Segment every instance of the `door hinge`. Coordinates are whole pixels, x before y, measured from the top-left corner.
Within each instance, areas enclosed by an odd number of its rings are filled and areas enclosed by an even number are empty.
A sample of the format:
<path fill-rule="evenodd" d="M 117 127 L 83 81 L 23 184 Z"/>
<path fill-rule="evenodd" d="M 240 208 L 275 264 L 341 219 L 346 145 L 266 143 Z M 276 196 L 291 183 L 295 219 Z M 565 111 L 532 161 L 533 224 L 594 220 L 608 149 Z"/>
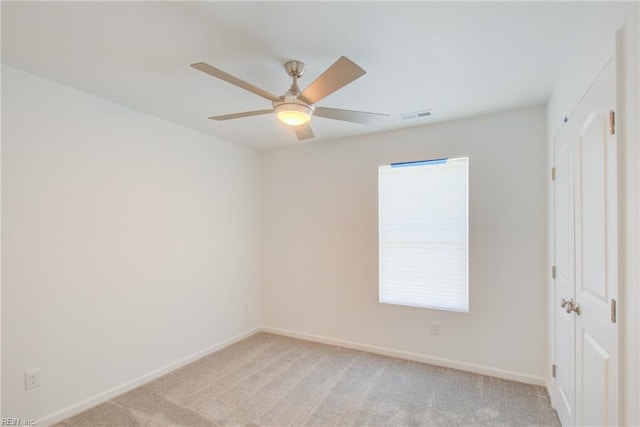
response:
<path fill-rule="evenodd" d="M 555 279 L 556 277 L 556 266 L 552 266 L 552 278 Z"/>
<path fill-rule="evenodd" d="M 551 179 L 554 180 L 555 180 L 556 174 L 556 169 L 554 166 L 551 171 Z"/>
<path fill-rule="evenodd" d="M 615 133 L 615 113 L 614 111 L 610 111 L 609 114 L 609 133 L 610 135 L 614 135 Z"/>
<path fill-rule="evenodd" d="M 617 321 L 617 304 L 615 299 L 611 299 L 611 321 L 612 323 L 616 323 Z"/>
<path fill-rule="evenodd" d="M 554 363 L 552 366 L 552 377 L 555 378 L 556 378 L 556 366 Z"/>

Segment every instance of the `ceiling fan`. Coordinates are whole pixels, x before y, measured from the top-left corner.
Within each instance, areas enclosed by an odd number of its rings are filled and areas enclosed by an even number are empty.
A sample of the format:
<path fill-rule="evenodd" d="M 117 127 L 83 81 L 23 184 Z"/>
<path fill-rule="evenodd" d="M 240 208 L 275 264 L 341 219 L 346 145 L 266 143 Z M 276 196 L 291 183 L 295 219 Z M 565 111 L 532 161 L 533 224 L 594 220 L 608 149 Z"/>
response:
<path fill-rule="evenodd" d="M 383 114 L 322 107 L 316 107 L 315 103 L 364 75 L 366 71 L 347 58 L 342 56 L 302 92 L 299 88 L 297 81 L 303 74 L 305 70 L 305 64 L 299 61 L 288 61 L 284 66 L 288 75 L 292 77 L 293 82 L 289 90 L 281 96 L 277 96 L 242 80 L 204 62 L 194 63 L 191 67 L 225 81 L 269 100 L 272 104 L 272 108 L 210 117 L 208 118 L 221 121 L 245 117 L 268 114 L 274 112 L 282 122 L 293 127 L 299 141 L 315 137 L 309 123 L 312 115 L 337 120 L 365 124 L 375 124 L 389 115 Z"/>

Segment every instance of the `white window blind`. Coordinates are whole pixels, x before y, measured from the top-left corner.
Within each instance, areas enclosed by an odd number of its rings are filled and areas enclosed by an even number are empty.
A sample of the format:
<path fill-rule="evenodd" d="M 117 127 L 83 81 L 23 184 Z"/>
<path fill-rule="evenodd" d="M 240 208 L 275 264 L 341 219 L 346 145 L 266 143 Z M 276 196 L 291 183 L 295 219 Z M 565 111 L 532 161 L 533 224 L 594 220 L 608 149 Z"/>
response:
<path fill-rule="evenodd" d="M 462 312 L 468 312 L 468 158 L 457 158 L 393 164 L 379 168 L 379 302 Z"/>

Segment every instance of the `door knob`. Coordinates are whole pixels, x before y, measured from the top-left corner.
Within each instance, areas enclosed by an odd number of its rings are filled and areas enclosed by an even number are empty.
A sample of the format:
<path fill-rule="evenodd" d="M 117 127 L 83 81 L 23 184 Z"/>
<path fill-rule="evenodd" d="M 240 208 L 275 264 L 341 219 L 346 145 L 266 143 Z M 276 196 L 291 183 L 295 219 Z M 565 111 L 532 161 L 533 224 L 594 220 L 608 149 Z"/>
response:
<path fill-rule="evenodd" d="M 580 315 L 580 305 L 578 304 L 574 304 L 573 298 L 570 298 L 568 301 L 563 298 L 561 300 L 561 307 L 565 309 L 567 313 L 571 313 L 572 311 L 576 312 L 576 315 Z"/>
<path fill-rule="evenodd" d="M 580 310 L 580 306 L 579 304 L 575 304 L 573 307 L 573 311 L 577 314 L 575 315 L 580 315 L 581 311 Z"/>

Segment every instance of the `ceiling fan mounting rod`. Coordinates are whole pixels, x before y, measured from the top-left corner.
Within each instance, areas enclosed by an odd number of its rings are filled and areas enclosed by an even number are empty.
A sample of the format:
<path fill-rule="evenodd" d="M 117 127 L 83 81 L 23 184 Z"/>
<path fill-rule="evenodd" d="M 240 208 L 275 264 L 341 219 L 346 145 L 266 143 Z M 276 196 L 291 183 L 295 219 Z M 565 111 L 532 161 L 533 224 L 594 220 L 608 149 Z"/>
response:
<path fill-rule="evenodd" d="M 284 96 L 292 95 L 293 96 L 298 97 L 301 92 L 298 86 L 297 81 L 303 74 L 305 70 L 305 64 L 299 61 L 292 60 L 285 63 L 285 69 L 288 75 L 292 77 L 293 82 L 289 90 L 285 94 Z"/>

